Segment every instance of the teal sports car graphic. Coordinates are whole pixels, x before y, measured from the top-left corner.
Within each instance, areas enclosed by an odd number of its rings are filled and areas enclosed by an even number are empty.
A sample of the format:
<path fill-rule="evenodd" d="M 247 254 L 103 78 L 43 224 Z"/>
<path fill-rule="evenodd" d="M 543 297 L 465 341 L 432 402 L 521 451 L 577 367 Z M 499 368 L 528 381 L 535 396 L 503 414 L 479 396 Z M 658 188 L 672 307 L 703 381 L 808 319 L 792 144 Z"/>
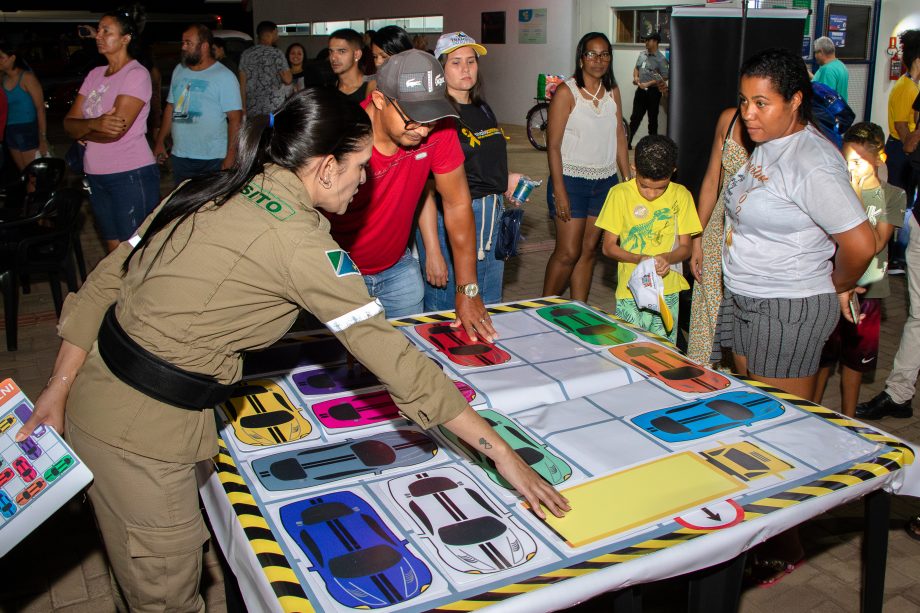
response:
<path fill-rule="evenodd" d="M 563 460 L 549 451 L 524 432 L 522 428 L 509 418 L 493 410 L 481 410 L 478 414 L 491 425 L 502 439 L 506 441 L 519 456 L 545 480 L 552 485 L 557 485 L 568 479 L 572 473 L 571 467 Z M 443 427 L 439 426 L 440 433 L 465 454 L 475 464 L 482 468 L 493 482 L 507 489 L 513 489 L 510 483 L 500 475 L 493 461 L 484 454 Z"/>
<path fill-rule="evenodd" d="M 623 327 L 585 307 L 575 304 L 545 307 L 537 310 L 539 316 L 583 341 L 595 345 L 608 346 L 631 342 L 637 339 L 637 334 Z"/>

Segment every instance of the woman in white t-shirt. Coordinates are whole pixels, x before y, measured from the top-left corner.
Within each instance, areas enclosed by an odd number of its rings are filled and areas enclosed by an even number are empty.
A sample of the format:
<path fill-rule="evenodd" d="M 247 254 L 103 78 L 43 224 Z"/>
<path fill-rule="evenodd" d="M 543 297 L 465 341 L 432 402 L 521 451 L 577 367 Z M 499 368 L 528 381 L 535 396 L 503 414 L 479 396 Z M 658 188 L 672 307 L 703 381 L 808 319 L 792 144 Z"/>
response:
<path fill-rule="evenodd" d="M 740 87 L 740 114 L 755 147 L 748 162 L 729 180 L 725 190 L 725 238 L 722 257 L 725 292 L 717 341 L 732 350 L 737 371 L 809 400 L 813 397 L 821 350 L 841 314 L 851 320 L 848 303 L 857 282 L 874 254 L 874 238 L 858 197 L 851 188 L 845 162 L 841 154 L 809 121 L 811 114 L 811 89 L 804 63 L 792 52 L 771 48 L 748 59 L 742 67 Z"/>
<path fill-rule="evenodd" d="M 852 322 L 849 304 L 857 282 L 874 255 L 875 239 L 860 201 L 850 185 L 846 164 L 840 152 L 810 123 L 812 91 L 806 68 L 799 55 L 785 49 L 770 49 L 752 56 L 741 66 L 740 111 L 746 130 L 755 146 L 750 158 L 725 186 L 725 236 L 722 256 L 724 293 L 716 342 L 733 351 L 735 371 L 806 399 L 814 398 L 821 351 L 841 314 Z M 795 528 L 773 538 L 755 551 L 752 564 L 753 578 L 763 585 L 772 584 L 796 568 L 804 558 L 804 551 Z"/>
<path fill-rule="evenodd" d="M 549 108 L 547 134 L 550 177 L 547 196 L 550 214 L 555 220 L 556 244 L 546 268 L 543 295 L 561 294 L 569 285 L 572 299 L 586 301 L 589 293 L 598 244 L 603 231 L 594 224 L 610 189 L 618 183 L 617 169 L 624 181 L 630 178 L 626 138 L 622 120 L 620 94 L 611 68 L 612 48 L 608 39 L 603 33 L 593 32 L 584 35 L 577 45 L 575 74 L 558 87 Z"/>

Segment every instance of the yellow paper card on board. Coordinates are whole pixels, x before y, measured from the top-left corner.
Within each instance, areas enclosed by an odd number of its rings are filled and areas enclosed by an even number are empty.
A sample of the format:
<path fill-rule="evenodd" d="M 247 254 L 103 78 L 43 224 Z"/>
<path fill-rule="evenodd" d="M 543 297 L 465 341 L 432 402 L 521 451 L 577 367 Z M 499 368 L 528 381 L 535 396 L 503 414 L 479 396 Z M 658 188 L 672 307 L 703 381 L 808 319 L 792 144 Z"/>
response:
<path fill-rule="evenodd" d="M 710 501 L 728 496 L 747 487 L 741 481 L 717 468 L 694 452 L 682 452 L 565 489 L 560 491 L 568 500 L 572 510 L 559 519 L 547 511 L 546 523 L 572 547 L 579 547 L 666 517 L 672 517 Z"/>

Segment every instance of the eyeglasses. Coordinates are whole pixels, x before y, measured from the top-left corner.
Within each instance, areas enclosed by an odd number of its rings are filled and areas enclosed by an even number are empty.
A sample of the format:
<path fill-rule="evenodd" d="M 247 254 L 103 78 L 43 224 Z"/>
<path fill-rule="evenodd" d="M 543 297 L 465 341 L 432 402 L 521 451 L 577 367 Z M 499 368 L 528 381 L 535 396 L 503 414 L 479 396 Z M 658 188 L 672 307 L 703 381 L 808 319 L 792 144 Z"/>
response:
<path fill-rule="evenodd" d="M 583 54 L 583 58 L 584 58 L 590 61 L 610 61 L 612 57 L 612 53 L 608 51 L 600 52 L 588 51 Z"/>
<path fill-rule="evenodd" d="M 436 122 L 419 122 L 411 119 L 404 113 L 395 100 L 385 95 L 385 97 L 398 113 L 399 117 L 403 120 L 406 131 L 409 131 L 424 127 L 427 128 L 433 128 Z"/>

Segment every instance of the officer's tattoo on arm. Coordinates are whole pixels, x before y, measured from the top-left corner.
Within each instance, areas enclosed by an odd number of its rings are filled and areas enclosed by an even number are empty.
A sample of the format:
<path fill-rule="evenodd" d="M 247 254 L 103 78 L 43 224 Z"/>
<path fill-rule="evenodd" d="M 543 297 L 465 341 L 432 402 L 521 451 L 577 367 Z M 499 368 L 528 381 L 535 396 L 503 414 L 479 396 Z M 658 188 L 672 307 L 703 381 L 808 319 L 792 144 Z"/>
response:
<path fill-rule="evenodd" d="M 484 438 L 480 438 L 478 442 L 482 446 L 487 450 L 492 448 L 492 444 L 491 444 Z"/>

